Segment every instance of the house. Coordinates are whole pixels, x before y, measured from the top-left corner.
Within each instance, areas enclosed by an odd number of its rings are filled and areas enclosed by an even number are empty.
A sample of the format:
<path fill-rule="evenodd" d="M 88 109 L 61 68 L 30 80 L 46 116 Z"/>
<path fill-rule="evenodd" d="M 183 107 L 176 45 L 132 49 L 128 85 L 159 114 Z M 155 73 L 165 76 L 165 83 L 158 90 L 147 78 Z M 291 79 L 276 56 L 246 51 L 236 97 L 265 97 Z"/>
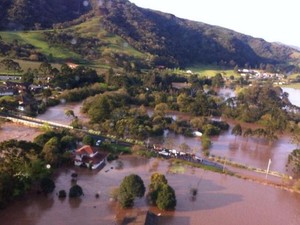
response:
<path fill-rule="evenodd" d="M 159 223 L 159 216 L 149 211 L 145 212 L 142 211 L 142 212 L 135 213 L 134 215 L 126 215 L 126 216 L 121 224 L 124 225 L 158 225 Z"/>
<path fill-rule="evenodd" d="M 88 145 L 85 145 L 75 151 L 75 153 L 74 164 L 77 166 L 81 166 L 93 169 L 96 169 L 100 167 L 105 165 L 107 155 L 99 152 L 98 151 L 93 149 L 92 147 Z"/>
<path fill-rule="evenodd" d="M 72 69 L 76 69 L 79 65 L 72 62 L 68 62 L 66 63 L 68 67 Z"/>

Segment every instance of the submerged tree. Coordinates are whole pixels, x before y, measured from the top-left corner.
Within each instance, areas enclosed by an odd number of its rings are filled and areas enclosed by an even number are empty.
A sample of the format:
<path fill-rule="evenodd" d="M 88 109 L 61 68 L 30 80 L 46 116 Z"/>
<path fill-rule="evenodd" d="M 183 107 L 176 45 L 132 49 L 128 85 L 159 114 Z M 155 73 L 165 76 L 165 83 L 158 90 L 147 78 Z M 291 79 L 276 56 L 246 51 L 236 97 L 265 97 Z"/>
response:
<path fill-rule="evenodd" d="M 296 149 L 292 151 L 293 152 L 289 154 L 288 159 L 288 164 L 294 173 L 299 174 L 300 172 L 300 149 Z"/>
<path fill-rule="evenodd" d="M 177 202 L 175 192 L 173 188 L 171 186 L 164 184 L 159 191 L 157 197 L 156 204 L 159 209 L 164 210 L 171 210 L 175 209 Z"/>
<path fill-rule="evenodd" d="M 241 136 L 242 134 L 242 128 L 240 124 L 236 124 L 233 128 L 231 132 L 231 134 L 232 134 L 236 136 Z"/>
<path fill-rule="evenodd" d="M 125 177 L 120 185 L 119 190 L 118 198 L 121 205 L 121 206 L 125 208 L 132 207 L 134 203 L 134 199 L 137 197 L 141 198 L 142 197 L 144 196 L 145 192 L 145 188 L 144 183 L 140 176 L 139 176 L 135 174 L 131 174 L 131 175 Z"/>
<path fill-rule="evenodd" d="M 83 195 L 84 195 L 83 191 L 81 187 L 82 186 L 76 185 L 75 185 L 71 187 L 69 191 L 69 197 L 72 198 L 79 197 Z"/>
<path fill-rule="evenodd" d="M 147 195 L 148 201 L 150 204 L 155 205 L 160 209 L 163 210 L 173 210 L 176 206 L 177 203 L 174 189 L 170 186 L 169 187 L 168 182 L 164 175 L 159 173 L 155 173 L 151 175 L 151 176 L 149 188 L 149 191 Z"/>

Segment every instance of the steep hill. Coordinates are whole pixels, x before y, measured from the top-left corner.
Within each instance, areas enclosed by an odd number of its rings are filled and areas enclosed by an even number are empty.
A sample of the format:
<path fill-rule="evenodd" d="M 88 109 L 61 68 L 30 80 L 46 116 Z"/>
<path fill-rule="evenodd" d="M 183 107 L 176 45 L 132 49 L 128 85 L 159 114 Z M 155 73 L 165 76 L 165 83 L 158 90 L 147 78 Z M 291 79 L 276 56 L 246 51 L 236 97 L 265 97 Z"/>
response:
<path fill-rule="evenodd" d="M 282 64 L 299 61 L 299 51 L 292 48 L 274 43 L 269 43 L 263 40 L 246 35 L 227 29 L 198 22 L 177 18 L 173 15 L 147 9 L 140 8 L 126 0 L 116 0 L 114 1 L 103 1 L 96 9 L 103 18 L 102 25 L 108 30 L 119 35 L 125 39 L 133 46 L 139 50 L 148 52 L 158 56 L 158 63 L 184 66 L 199 63 L 215 63 L 232 64 L 236 63 L 242 65 L 249 64 L 253 66 L 257 66 L 261 63 Z"/>
<path fill-rule="evenodd" d="M 170 67 L 187 66 L 198 64 L 213 64 L 233 66 L 237 64 L 241 66 L 247 65 L 258 67 L 262 64 L 300 65 L 300 50 L 278 43 L 269 43 L 262 39 L 256 38 L 227 29 L 198 22 L 178 18 L 170 14 L 138 7 L 127 0 L 0 0 L 0 30 L 28 30 L 46 28 L 54 28 L 60 32 L 67 33 L 61 28 L 67 28 L 69 34 L 58 34 L 47 36 L 42 31 L 41 41 L 52 43 L 43 44 L 43 48 L 36 46 L 36 42 L 28 42 L 33 46 L 38 47 L 37 51 L 47 54 L 53 47 L 70 49 L 77 54 L 86 54 L 86 50 L 91 53 L 94 60 L 104 53 L 109 56 L 110 52 L 106 50 L 106 46 L 114 47 L 114 43 L 110 43 L 111 40 L 124 41 L 125 45 L 137 50 L 134 54 L 141 52 L 145 54 L 150 65 L 162 65 Z M 79 49 L 77 45 L 68 46 L 67 41 L 75 36 L 82 37 Z M 49 44 L 49 51 L 44 49 Z M 74 31 L 74 25 L 78 26 Z M 92 43 L 98 43 L 95 47 Z M 114 52 L 123 54 L 117 50 Z M 94 24 L 96 20 L 100 22 Z M 8 49 L 8 45 L 3 46 Z"/>

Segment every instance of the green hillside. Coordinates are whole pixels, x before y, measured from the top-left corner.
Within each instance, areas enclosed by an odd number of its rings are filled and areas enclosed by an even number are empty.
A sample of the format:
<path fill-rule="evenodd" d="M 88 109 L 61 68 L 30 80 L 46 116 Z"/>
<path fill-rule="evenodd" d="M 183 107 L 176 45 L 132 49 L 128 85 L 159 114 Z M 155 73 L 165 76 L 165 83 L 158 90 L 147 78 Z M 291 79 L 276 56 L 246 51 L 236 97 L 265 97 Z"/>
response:
<path fill-rule="evenodd" d="M 12 52 L 17 47 L 23 50 L 27 48 L 29 52 L 37 52 L 43 55 L 46 59 L 52 63 L 63 63 L 70 60 L 78 64 L 87 65 L 96 69 L 99 71 L 112 67 L 122 67 L 122 63 L 128 59 L 139 61 L 145 59 L 147 55 L 138 51 L 128 44 L 125 40 L 118 36 L 108 32 L 100 26 L 100 17 L 94 17 L 80 24 L 63 29 L 31 31 L 1 31 L 0 34 L 1 38 L 0 43 L 10 46 L 11 50 L 8 53 L 0 55 L 1 58 L 9 57 L 18 60 L 18 62 L 26 68 L 28 63 L 33 63 L 30 59 L 30 53 L 28 53 L 28 57 L 14 56 Z M 89 55 L 90 51 L 94 54 Z"/>
<path fill-rule="evenodd" d="M 81 60 L 82 58 L 81 56 L 61 46 L 50 46 L 43 34 L 44 31 L 28 31 L 24 32 L 22 31 L 16 32 L 12 32 L 6 31 L 8 32 L 0 32 L 0 35 L 5 42 L 11 43 L 15 40 L 23 44 L 29 44 L 35 47 L 35 49 L 39 52 L 43 54 L 49 58 L 52 54 L 53 58 L 57 61 L 60 61 L 72 58 L 73 59 L 77 60 Z"/>

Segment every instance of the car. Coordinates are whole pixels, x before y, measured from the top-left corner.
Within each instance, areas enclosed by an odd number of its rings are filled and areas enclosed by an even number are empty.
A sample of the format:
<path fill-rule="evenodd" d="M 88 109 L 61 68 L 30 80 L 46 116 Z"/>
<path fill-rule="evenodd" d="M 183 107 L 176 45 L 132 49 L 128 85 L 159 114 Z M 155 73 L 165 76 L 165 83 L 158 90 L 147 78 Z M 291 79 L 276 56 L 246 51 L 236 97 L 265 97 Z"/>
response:
<path fill-rule="evenodd" d="M 97 146 L 101 146 L 100 145 L 102 141 L 101 140 L 97 140 L 95 145 Z"/>

